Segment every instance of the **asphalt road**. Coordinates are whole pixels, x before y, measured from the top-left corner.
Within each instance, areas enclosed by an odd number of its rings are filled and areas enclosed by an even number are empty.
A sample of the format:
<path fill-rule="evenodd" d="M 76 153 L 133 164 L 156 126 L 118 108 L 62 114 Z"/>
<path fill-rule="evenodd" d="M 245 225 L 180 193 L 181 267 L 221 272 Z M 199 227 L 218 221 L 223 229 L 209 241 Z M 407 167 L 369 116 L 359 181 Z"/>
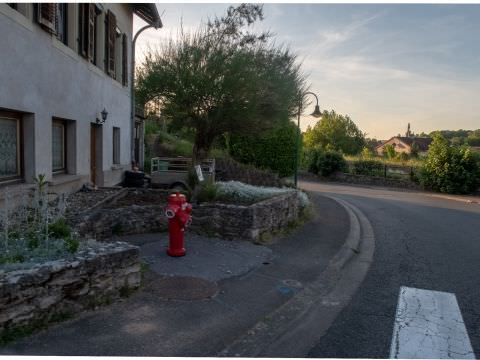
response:
<path fill-rule="evenodd" d="M 312 357 L 347 358 L 388 358 L 390 349 L 398 297 L 401 286 L 447 292 L 455 294 L 475 354 L 480 357 L 480 204 L 470 203 L 432 196 L 432 194 L 343 185 L 302 182 L 301 186 L 305 189 L 340 198 L 354 205 L 366 215 L 372 225 L 376 239 L 374 259 L 365 280 L 349 304 L 341 312 L 333 324 L 308 355 Z"/>

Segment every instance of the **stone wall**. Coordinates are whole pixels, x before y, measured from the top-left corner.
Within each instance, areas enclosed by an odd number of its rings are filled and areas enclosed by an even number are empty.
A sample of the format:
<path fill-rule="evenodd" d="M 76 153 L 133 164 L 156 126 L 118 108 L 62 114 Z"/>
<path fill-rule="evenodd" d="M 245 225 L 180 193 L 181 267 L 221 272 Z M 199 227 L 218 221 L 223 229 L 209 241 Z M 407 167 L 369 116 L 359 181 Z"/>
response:
<path fill-rule="evenodd" d="M 75 225 L 75 229 L 83 236 L 97 239 L 97 240 L 109 238 L 115 235 L 140 234 L 143 233 L 162 232 L 168 230 L 168 221 L 164 214 L 165 208 L 165 204 L 160 205 L 133 205 L 116 208 L 104 208 L 96 210 L 93 214 L 87 216 L 80 222 Z"/>
<path fill-rule="evenodd" d="M 298 219 L 300 215 L 300 205 L 298 196 L 295 192 L 291 192 L 247 206 L 226 204 L 204 204 L 194 207 L 191 230 L 201 234 L 205 234 L 227 239 L 238 239 L 254 241 L 258 241 L 262 236 L 282 229 Z"/>
<path fill-rule="evenodd" d="M 363 175 L 342 173 L 336 173 L 329 178 L 329 180 L 355 184 L 370 185 L 374 186 L 393 187 L 408 189 L 421 190 L 422 188 L 420 185 L 408 180 L 398 179 L 386 177 L 380 177 Z"/>
<path fill-rule="evenodd" d="M 110 302 L 136 288 L 140 285 L 141 278 L 139 252 L 137 247 L 125 243 L 117 242 L 115 243 L 102 244 L 95 248 L 89 248 L 78 253 L 70 260 L 60 260 L 43 263 L 27 269 L 6 272 L 0 269 L 0 340 L 7 334 L 15 330 L 41 327 L 50 322 L 71 316 L 77 312 Z"/>
<path fill-rule="evenodd" d="M 189 230 L 202 234 L 228 239 L 244 239 L 256 242 L 263 234 L 282 229 L 299 218 L 300 204 L 296 192 L 292 192 L 262 201 L 252 205 L 240 205 L 213 203 L 206 203 L 198 205 L 194 205 L 192 213 L 192 223 Z M 134 204 L 130 205 L 123 204 L 122 198 L 117 198 L 118 208 L 113 204 L 104 206 L 77 218 L 74 227 L 81 235 L 99 240 L 110 238 L 114 235 L 136 234 L 168 231 L 168 220 L 164 214 L 167 200 L 157 205 L 144 204 L 138 205 Z M 142 190 L 148 197 L 148 191 L 157 192 L 159 190 Z"/>
<path fill-rule="evenodd" d="M 329 177 L 324 177 L 316 175 L 311 173 L 305 172 L 301 172 L 300 177 L 306 180 L 319 180 L 331 182 L 338 182 L 352 184 L 367 185 L 372 186 L 391 187 L 407 189 L 418 190 L 424 190 L 420 185 L 408 180 L 404 180 L 400 179 L 379 177 L 363 175 L 343 173 L 339 172 L 334 174 Z"/>

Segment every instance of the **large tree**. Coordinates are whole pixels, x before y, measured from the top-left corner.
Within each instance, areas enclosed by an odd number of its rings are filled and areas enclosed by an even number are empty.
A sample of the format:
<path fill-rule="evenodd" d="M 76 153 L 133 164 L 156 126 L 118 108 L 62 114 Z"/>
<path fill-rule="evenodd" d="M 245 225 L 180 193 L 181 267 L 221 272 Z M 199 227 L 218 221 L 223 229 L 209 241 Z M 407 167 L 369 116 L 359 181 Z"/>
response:
<path fill-rule="evenodd" d="M 199 160 L 207 155 L 215 139 L 224 134 L 259 133 L 294 115 L 298 102 L 298 94 L 305 91 L 305 80 L 295 56 L 285 47 L 275 45 L 269 33 L 254 34 L 248 30 L 254 23 L 263 19 L 263 6 L 248 4 L 243 4 L 236 7 L 229 7 L 225 16 L 211 20 L 192 33 L 181 31 L 177 37 L 158 49 L 150 51 L 139 71 L 137 87 L 139 101 L 145 103 L 159 96 L 162 100 L 162 115 L 169 119 L 173 127 L 191 129 L 194 133 L 194 147 L 193 152 L 194 162 Z"/>
<path fill-rule="evenodd" d="M 326 149 L 341 151 L 346 154 L 358 154 L 362 149 L 365 144 L 365 139 L 364 135 L 350 118 L 348 115 L 341 115 L 332 110 L 333 111 L 324 111 L 322 114 L 322 118 L 313 128 L 309 127 L 304 135 L 304 143 L 306 148 L 320 147 Z"/>

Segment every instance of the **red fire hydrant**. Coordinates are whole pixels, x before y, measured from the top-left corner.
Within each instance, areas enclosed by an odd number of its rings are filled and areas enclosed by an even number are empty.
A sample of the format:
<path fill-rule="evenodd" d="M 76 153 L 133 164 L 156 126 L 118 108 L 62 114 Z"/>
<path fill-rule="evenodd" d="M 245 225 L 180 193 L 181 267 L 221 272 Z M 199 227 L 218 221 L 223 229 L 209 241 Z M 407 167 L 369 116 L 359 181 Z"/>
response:
<path fill-rule="evenodd" d="M 186 252 L 184 246 L 184 233 L 185 229 L 191 222 L 191 216 L 192 206 L 186 201 L 186 197 L 178 192 L 170 195 L 168 199 L 168 205 L 165 212 L 166 217 L 169 219 L 169 247 L 167 250 L 167 254 L 174 257 L 184 256 Z"/>

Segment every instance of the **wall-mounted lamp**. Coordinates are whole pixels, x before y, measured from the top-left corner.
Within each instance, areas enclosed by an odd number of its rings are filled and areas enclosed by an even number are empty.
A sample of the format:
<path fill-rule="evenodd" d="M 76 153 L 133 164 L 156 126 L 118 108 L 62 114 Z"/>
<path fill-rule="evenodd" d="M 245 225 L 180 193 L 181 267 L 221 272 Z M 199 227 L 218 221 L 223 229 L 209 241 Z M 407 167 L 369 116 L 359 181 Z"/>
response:
<path fill-rule="evenodd" d="M 101 112 L 101 119 L 97 118 L 96 119 L 96 123 L 99 125 L 103 125 L 107 119 L 108 113 L 106 109 L 104 108 Z"/>

